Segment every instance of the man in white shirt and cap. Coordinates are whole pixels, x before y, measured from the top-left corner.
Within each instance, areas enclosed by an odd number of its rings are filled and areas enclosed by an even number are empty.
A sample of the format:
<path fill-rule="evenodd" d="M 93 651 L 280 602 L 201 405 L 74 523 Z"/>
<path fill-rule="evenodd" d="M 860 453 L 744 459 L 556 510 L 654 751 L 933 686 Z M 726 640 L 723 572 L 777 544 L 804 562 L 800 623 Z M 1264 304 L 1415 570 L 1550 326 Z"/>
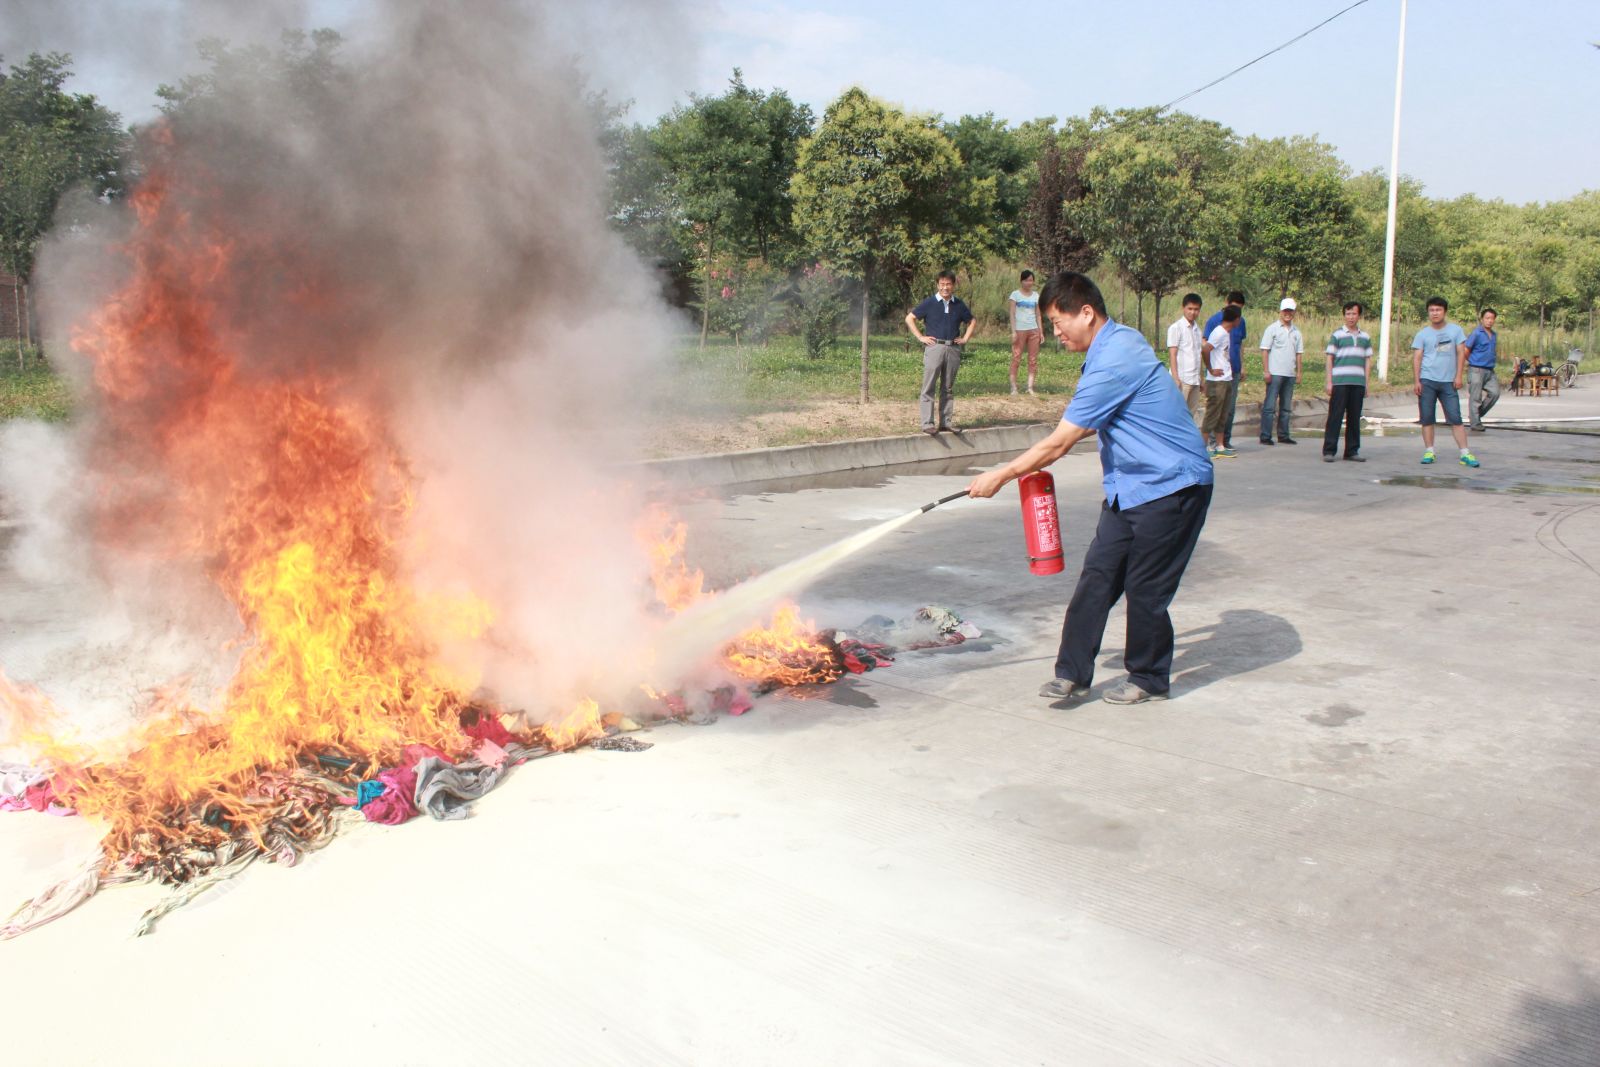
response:
<path fill-rule="evenodd" d="M 1260 422 L 1260 442 L 1265 445 L 1274 445 L 1273 430 L 1276 421 L 1277 443 L 1295 444 L 1290 428 L 1294 386 L 1300 375 L 1304 339 L 1294 321 L 1297 309 L 1296 302 L 1291 298 L 1284 298 L 1280 304 L 1279 319 L 1268 326 L 1260 341 L 1266 390 L 1262 404 Z"/>

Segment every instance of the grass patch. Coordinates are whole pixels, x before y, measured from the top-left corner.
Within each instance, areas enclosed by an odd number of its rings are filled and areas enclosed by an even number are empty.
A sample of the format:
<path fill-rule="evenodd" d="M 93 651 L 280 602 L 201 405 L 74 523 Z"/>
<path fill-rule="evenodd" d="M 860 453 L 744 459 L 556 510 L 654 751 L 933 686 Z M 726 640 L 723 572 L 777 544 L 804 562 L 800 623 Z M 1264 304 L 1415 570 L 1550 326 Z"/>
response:
<path fill-rule="evenodd" d="M 50 421 L 63 421 L 69 416 L 71 408 L 70 391 L 66 383 L 53 372 L 35 349 L 28 348 L 25 368 L 18 369 L 17 341 L 0 342 L 0 419 L 29 418 Z"/>
<path fill-rule="evenodd" d="M 808 359 L 798 338 L 774 337 L 767 345 L 736 348 L 729 340 L 711 339 L 703 350 L 691 339 L 675 350 L 675 370 L 656 397 L 661 415 L 715 418 L 801 410 L 819 401 L 856 398 L 859 386 L 859 349 L 853 338 L 840 344 L 823 359 Z M 921 388 L 922 348 L 901 334 L 876 334 L 869 339 L 871 396 L 879 400 L 916 400 Z M 957 397 L 1009 395 L 1010 342 L 979 338 L 969 345 L 957 381 Z M 1081 375 L 1083 355 L 1066 351 L 1049 339 L 1040 353 L 1039 394 L 1069 400 Z M 1336 322 L 1301 323 L 1307 346 L 1296 395 L 1322 395 L 1325 370 L 1323 347 Z M 1264 393 L 1260 349 L 1251 347 L 1260 337 L 1254 327 L 1244 355 L 1242 401 L 1259 401 Z M 1399 348 L 1391 354 L 1388 382 L 1400 388 L 1411 384 L 1410 352 Z M 1026 359 L 1019 368 L 1019 378 L 1025 383 Z M 981 421 L 962 419 L 967 425 L 981 425 Z"/>

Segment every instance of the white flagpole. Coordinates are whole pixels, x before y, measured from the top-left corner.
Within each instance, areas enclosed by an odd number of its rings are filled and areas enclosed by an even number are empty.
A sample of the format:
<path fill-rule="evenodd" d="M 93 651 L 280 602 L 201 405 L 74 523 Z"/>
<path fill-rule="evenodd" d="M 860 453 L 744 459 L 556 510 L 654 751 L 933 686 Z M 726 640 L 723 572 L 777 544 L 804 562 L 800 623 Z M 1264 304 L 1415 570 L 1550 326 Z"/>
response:
<path fill-rule="evenodd" d="M 1381 325 L 1378 359 L 1379 380 L 1386 383 L 1391 338 L 1393 283 L 1396 237 L 1396 225 L 1401 108 L 1404 70 L 1407 0 L 1400 0 L 1400 21 L 1391 156 L 1390 160 Z"/>

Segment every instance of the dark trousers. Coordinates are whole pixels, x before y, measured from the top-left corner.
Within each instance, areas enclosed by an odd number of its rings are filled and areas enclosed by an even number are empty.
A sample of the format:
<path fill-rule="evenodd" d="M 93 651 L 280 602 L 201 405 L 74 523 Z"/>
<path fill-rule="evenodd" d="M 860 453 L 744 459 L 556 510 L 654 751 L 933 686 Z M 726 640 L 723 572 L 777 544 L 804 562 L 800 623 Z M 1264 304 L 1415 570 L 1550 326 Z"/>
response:
<path fill-rule="evenodd" d="M 1200 534 L 1212 495 L 1212 485 L 1195 485 L 1126 510 L 1103 504 L 1097 531 L 1086 553 L 1080 576 L 1063 624 L 1061 643 L 1054 675 L 1085 686 L 1091 684 L 1109 610 L 1126 594 L 1127 624 L 1124 663 L 1131 681 L 1149 693 L 1167 693 L 1174 646 L 1174 634 L 1168 610 Z"/>
<path fill-rule="evenodd" d="M 1322 450 L 1323 454 L 1331 456 L 1336 453 L 1339 441 L 1341 420 L 1345 429 L 1344 457 L 1355 456 L 1359 451 L 1359 429 L 1365 391 L 1364 385 L 1334 385 L 1330 398 Z"/>
<path fill-rule="evenodd" d="M 1231 440 L 1232 428 L 1235 423 L 1240 373 L 1235 370 L 1233 378 L 1229 384 L 1229 391 L 1226 408 L 1224 434 L 1224 445 L 1231 448 Z"/>

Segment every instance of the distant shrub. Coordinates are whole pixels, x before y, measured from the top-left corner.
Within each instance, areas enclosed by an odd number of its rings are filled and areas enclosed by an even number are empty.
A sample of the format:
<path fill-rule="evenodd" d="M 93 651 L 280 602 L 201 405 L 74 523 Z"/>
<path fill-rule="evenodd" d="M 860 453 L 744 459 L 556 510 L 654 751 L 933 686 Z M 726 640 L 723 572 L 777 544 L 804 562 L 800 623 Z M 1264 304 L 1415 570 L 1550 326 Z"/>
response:
<path fill-rule="evenodd" d="M 840 280 L 822 265 L 814 265 L 804 269 L 796 284 L 793 317 L 807 357 L 811 359 L 822 359 L 835 349 L 848 312 L 848 306 Z"/>

